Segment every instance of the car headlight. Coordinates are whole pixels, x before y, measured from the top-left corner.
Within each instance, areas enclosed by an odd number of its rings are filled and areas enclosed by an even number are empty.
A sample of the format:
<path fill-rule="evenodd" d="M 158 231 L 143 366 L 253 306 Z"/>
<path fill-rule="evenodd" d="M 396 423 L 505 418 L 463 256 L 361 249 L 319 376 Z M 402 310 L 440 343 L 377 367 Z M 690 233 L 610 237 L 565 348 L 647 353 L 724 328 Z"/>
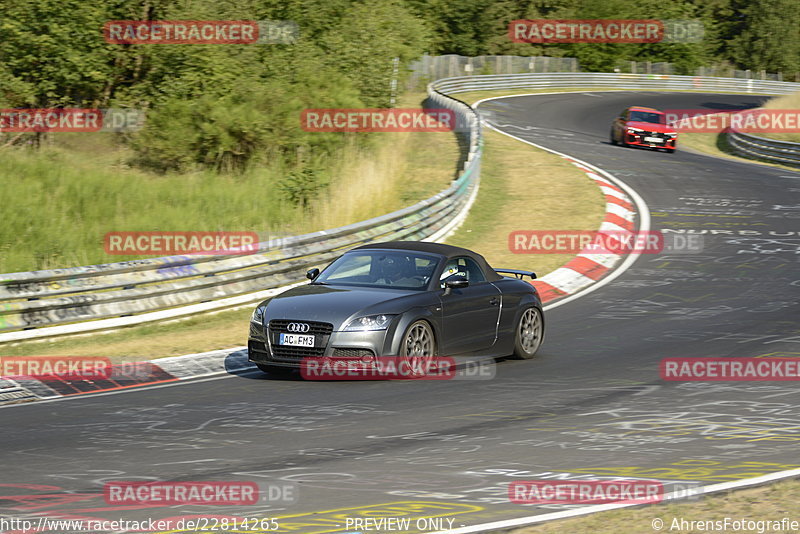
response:
<path fill-rule="evenodd" d="M 645 130 L 641 129 L 632 127 L 627 127 L 627 130 L 631 132 L 642 132 Z"/>
<path fill-rule="evenodd" d="M 258 306 L 252 314 L 251 318 L 251 322 L 254 322 L 260 324 L 263 322 L 266 306 Z"/>
<path fill-rule="evenodd" d="M 396 315 L 379 314 L 381 315 L 375 315 L 360 317 L 353 320 L 345 326 L 344 331 L 362 331 L 385 330 Z"/>

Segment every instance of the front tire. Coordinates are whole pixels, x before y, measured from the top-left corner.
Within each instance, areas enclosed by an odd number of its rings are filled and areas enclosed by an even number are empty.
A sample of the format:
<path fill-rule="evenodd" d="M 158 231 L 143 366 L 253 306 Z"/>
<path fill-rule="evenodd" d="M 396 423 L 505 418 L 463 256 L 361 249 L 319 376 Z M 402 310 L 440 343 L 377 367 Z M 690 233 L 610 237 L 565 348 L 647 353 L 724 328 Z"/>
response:
<path fill-rule="evenodd" d="M 406 331 L 401 342 L 400 353 L 398 360 L 398 370 L 403 369 L 402 377 L 413 379 L 425 377 L 436 354 L 436 344 L 432 329 L 429 323 L 423 320 L 417 320 Z"/>
<path fill-rule="evenodd" d="M 618 143 L 615 137 L 613 127 L 610 132 L 610 141 L 612 145 L 618 145 Z"/>
<path fill-rule="evenodd" d="M 542 343 L 544 331 L 544 324 L 541 310 L 536 307 L 529 307 L 523 311 L 517 324 L 515 330 L 515 337 L 514 352 L 511 358 L 523 360 L 533 358 Z"/>

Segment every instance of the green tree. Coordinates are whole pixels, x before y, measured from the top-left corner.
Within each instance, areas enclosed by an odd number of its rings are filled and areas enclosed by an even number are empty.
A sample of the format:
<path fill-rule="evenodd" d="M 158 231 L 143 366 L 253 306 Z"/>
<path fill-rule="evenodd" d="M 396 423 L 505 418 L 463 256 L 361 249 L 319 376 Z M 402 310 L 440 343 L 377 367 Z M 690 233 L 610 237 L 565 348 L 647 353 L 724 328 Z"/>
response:
<path fill-rule="evenodd" d="M 367 0 L 362 3 L 355 3 L 343 13 L 341 17 L 322 38 L 322 44 L 329 60 L 341 73 L 351 79 L 362 95 L 362 99 L 367 106 L 389 107 L 390 85 L 393 70 L 393 58 L 398 57 L 403 64 L 417 58 L 426 50 L 429 39 L 428 31 L 424 23 L 399 1 L 391 0 Z"/>
<path fill-rule="evenodd" d="M 0 23 L 0 62 L 4 79 L 1 85 L 5 102 L 20 107 L 94 106 L 102 100 L 104 83 L 112 73 L 112 53 L 102 40 L 100 30 L 107 19 L 107 6 L 101 2 L 84 2 L 77 0 L 6 0 L 1 3 L 3 17 Z"/>
<path fill-rule="evenodd" d="M 485 53 L 486 43 L 491 38 L 494 27 L 494 21 L 486 14 L 493 4 L 493 0 L 460 0 L 456 2 L 449 0 L 407 0 L 407 3 L 418 16 L 427 20 L 432 33 L 432 54 L 457 54 L 470 56 L 479 55 Z"/>
<path fill-rule="evenodd" d="M 800 6 L 796 0 L 748 0 L 735 2 L 741 10 L 742 17 L 738 24 L 732 25 L 731 30 L 737 32 L 727 41 L 730 57 L 742 68 L 775 72 L 800 73 Z"/>

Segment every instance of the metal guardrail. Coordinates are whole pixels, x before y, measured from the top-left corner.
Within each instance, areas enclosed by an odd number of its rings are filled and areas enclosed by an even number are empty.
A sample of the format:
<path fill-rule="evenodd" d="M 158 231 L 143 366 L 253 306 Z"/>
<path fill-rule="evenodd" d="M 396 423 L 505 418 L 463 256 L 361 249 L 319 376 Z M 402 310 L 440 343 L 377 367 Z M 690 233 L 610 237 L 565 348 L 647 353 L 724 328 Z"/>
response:
<path fill-rule="evenodd" d="M 610 88 L 622 90 L 654 90 L 752 93 L 778 95 L 800 91 L 800 83 L 765 80 L 695 76 L 651 75 L 614 73 L 531 73 L 514 75 L 466 76 L 444 79 L 433 84 L 436 89 L 447 94 L 456 94 L 471 91 L 520 89 L 575 88 Z M 736 152 L 743 156 L 796 166 L 800 166 L 800 143 L 786 142 L 734 131 L 728 134 L 728 140 Z"/>
<path fill-rule="evenodd" d="M 177 256 L 72 268 L 0 275 L 0 342 L 92 331 L 186 315 L 188 309 L 218 310 L 262 299 L 266 290 L 279 288 L 303 280 L 298 273 L 331 260 L 344 250 L 370 241 L 396 239 L 436 240 L 442 238 L 464 218 L 477 190 L 481 160 L 480 119 L 468 105 L 446 95 L 469 91 L 498 89 L 591 88 L 678 90 L 697 90 L 713 92 L 784 94 L 798 90 L 800 83 L 685 76 L 588 73 L 533 73 L 529 74 L 476 76 L 441 79 L 428 85 L 428 106 L 453 109 L 458 120 L 457 132 L 464 138 L 467 151 L 463 172 L 447 190 L 406 209 L 343 227 L 284 239 L 280 247 L 270 242 L 260 243 L 258 252 L 236 256 Z"/>
<path fill-rule="evenodd" d="M 791 142 L 765 138 L 733 130 L 727 133 L 727 140 L 735 152 L 744 157 L 752 158 L 787 165 L 800 167 L 800 143 Z"/>
<path fill-rule="evenodd" d="M 621 90 L 642 89 L 664 90 L 775 94 L 785 94 L 800 91 L 800 83 L 734 78 L 718 78 L 712 77 L 614 73 L 571 73 L 531 73 L 511 75 L 466 76 L 443 79 L 432 84 L 437 90 L 447 94 L 455 94 L 469 91 L 522 89 L 571 88 L 612 88 Z"/>
<path fill-rule="evenodd" d="M 175 256 L 98 265 L 0 275 L 0 342 L 49 336 L 55 333 L 78 333 L 123 325 L 107 319 L 141 315 L 143 323 L 147 314 L 156 315 L 162 320 L 171 316 L 170 309 L 179 315 L 178 307 L 203 303 L 206 311 L 230 307 L 232 301 L 241 306 L 243 301 L 230 296 L 253 294 L 253 300 L 260 300 L 265 289 L 280 288 L 300 281 L 307 268 L 327 263 L 347 249 L 376 240 L 432 240 L 441 238 L 463 219 L 477 189 L 481 163 L 480 122 L 474 111 L 465 104 L 429 88 L 428 107 L 452 109 L 457 117 L 456 133 L 463 138 L 466 151 L 463 171 L 450 187 L 434 196 L 402 210 L 339 228 L 282 239 L 279 246 L 273 241 L 260 243 L 257 252 L 233 256 Z"/>

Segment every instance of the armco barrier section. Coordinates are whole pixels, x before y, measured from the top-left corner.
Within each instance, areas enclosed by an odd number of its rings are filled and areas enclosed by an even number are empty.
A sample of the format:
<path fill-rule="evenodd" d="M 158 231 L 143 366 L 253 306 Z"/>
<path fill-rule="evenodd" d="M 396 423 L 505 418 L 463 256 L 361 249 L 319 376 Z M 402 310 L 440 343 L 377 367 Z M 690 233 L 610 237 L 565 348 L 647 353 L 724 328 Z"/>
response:
<path fill-rule="evenodd" d="M 776 95 L 788 94 L 800 91 L 800 83 L 750 79 L 689 76 L 600 73 L 544 73 L 536 74 L 465 76 L 444 79 L 433 83 L 437 90 L 447 94 L 454 94 L 471 91 L 522 89 L 538 90 L 552 88 L 595 88 L 627 90 L 654 90 L 752 93 Z M 728 139 L 734 150 L 742 156 L 800 167 L 800 143 L 775 140 L 735 131 L 728 134 Z"/>
<path fill-rule="evenodd" d="M 329 262 L 344 250 L 376 240 L 439 240 L 464 217 L 476 190 L 480 174 L 481 152 L 480 119 L 470 107 L 447 95 L 470 91 L 499 89 L 596 88 L 674 90 L 697 90 L 715 92 L 786 94 L 800 89 L 799 83 L 687 76 L 587 73 L 533 73 L 529 74 L 476 76 L 446 78 L 428 85 L 428 107 L 454 109 L 458 120 L 457 132 L 466 138 L 468 153 L 462 173 L 449 188 L 430 198 L 399 211 L 343 227 L 284 239 L 278 247 L 274 242 L 260 243 L 257 253 L 235 256 L 177 256 L 81 267 L 0 275 L 0 342 L 98 330 L 116 326 L 108 324 L 110 318 L 127 318 L 125 325 L 146 321 L 148 316 L 158 316 L 159 320 L 182 315 L 180 309 L 202 304 L 203 311 L 217 310 L 257 300 L 264 290 L 284 287 L 302 280 L 302 273 L 308 268 Z"/>
<path fill-rule="evenodd" d="M 55 334 L 86 332 L 114 326 L 102 320 L 158 312 L 159 319 L 170 318 L 169 310 L 179 310 L 181 306 L 210 303 L 204 310 L 225 309 L 233 300 L 240 306 L 244 301 L 228 297 L 252 294 L 254 302 L 265 289 L 284 287 L 302 280 L 305 269 L 326 264 L 347 249 L 369 242 L 388 240 L 438 240 L 464 217 L 478 185 L 481 155 L 479 121 L 472 108 L 429 88 L 428 107 L 452 109 L 457 115 L 456 133 L 464 138 L 467 153 L 463 171 L 450 187 L 434 196 L 402 210 L 339 228 L 260 243 L 257 252 L 239 255 L 201 256 L 175 256 L 70 268 L 0 275 L 0 342 L 46 337 Z"/>
<path fill-rule="evenodd" d="M 536 90 L 552 88 L 596 88 L 630 90 L 704 91 L 712 93 L 720 92 L 772 94 L 787 94 L 800 90 L 799 83 L 748 79 L 666 75 L 611 73 L 532 73 L 528 74 L 471 76 L 448 78 L 437 81 L 432 84 L 438 91 L 447 94 L 455 94 L 470 91 L 527 89 Z"/>
<path fill-rule="evenodd" d="M 791 142 L 765 138 L 741 132 L 734 131 L 730 131 L 727 135 L 728 142 L 736 153 L 742 156 L 787 165 L 800 167 L 800 143 Z"/>

